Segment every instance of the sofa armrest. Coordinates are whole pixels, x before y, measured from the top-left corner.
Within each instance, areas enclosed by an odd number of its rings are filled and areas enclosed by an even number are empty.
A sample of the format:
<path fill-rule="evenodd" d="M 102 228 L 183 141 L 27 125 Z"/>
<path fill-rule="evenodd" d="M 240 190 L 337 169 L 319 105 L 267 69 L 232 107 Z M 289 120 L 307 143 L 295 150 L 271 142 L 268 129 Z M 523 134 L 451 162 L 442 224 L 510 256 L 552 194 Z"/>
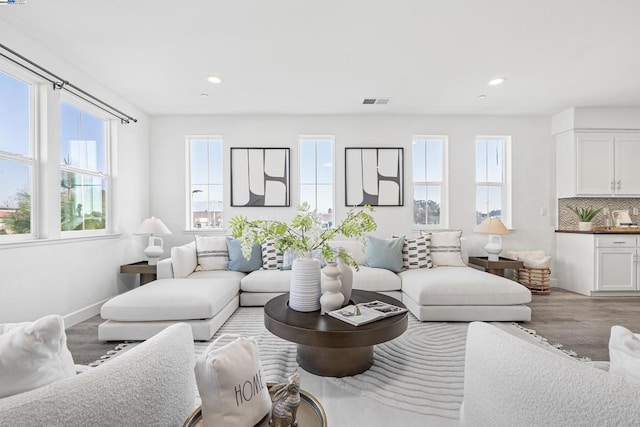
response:
<path fill-rule="evenodd" d="M 174 278 L 174 275 L 172 265 L 171 257 L 169 257 L 158 261 L 157 266 L 157 279 L 169 279 Z"/>
<path fill-rule="evenodd" d="M 136 347 L 97 367 L 80 374 L 31 391 L 0 399 L 0 425 L 51 426 L 134 426 L 138 425 L 161 426 L 181 426 L 195 405 L 194 345 L 191 327 L 183 323 L 172 325 Z"/>
<path fill-rule="evenodd" d="M 486 426 L 497 427 L 501 426 L 566 425 L 640 425 L 640 384 L 632 383 L 584 363 L 561 356 L 487 323 L 474 322 L 469 325 L 466 347 L 464 382 L 464 399 L 460 416 L 461 425 L 479 427 Z"/>

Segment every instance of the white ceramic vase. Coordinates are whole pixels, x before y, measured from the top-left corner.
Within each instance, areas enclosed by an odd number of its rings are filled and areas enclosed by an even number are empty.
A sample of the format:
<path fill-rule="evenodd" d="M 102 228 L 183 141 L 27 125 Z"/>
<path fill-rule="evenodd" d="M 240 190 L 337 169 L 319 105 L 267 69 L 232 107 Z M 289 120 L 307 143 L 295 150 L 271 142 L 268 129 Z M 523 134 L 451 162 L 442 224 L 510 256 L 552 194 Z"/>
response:
<path fill-rule="evenodd" d="M 297 311 L 306 312 L 316 311 L 320 309 L 321 283 L 321 276 L 320 263 L 317 259 L 309 258 L 298 258 L 293 261 L 290 285 L 289 308 Z"/>
<path fill-rule="evenodd" d="M 343 301 L 342 305 L 345 306 L 349 304 L 350 299 L 352 291 L 353 279 L 353 270 L 351 266 L 344 264 L 344 261 L 338 257 L 337 260 L 337 265 L 340 270 L 340 274 L 338 277 L 341 283 L 341 292 L 343 296 Z"/>
<path fill-rule="evenodd" d="M 341 271 L 335 262 L 329 262 L 322 270 L 322 295 L 320 299 L 321 314 L 341 308 L 344 300 L 343 294 L 341 292 L 341 283 L 338 277 L 340 275 Z"/>
<path fill-rule="evenodd" d="M 592 223 L 590 222 L 580 222 L 579 221 L 578 226 L 579 231 L 592 231 Z"/>

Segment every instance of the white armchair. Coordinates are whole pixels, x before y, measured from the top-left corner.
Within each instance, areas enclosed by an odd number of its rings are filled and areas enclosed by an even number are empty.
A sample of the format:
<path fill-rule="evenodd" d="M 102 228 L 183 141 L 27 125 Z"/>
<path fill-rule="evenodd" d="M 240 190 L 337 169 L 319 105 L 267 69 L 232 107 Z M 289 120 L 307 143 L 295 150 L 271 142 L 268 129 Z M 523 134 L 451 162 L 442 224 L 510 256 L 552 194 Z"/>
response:
<path fill-rule="evenodd" d="M 548 348 L 509 333 L 491 324 L 475 322 L 470 324 L 467 337 L 464 382 L 464 398 L 460 417 L 461 425 L 478 427 L 487 426 L 495 427 L 542 426 L 640 426 L 640 384 L 630 382 L 587 363 L 581 362 L 565 355 L 554 348 Z"/>
<path fill-rule="evenodd" d="M 191 329 L 186 323 L 172 325 L 140 345 L 97 367 L 80 374 L 31 391 L 0 399 L 0 425 L 50 426 L 134 426 L 138 425 L 159 426 L 181 426 L 195 406 L 194 348 Z"/>

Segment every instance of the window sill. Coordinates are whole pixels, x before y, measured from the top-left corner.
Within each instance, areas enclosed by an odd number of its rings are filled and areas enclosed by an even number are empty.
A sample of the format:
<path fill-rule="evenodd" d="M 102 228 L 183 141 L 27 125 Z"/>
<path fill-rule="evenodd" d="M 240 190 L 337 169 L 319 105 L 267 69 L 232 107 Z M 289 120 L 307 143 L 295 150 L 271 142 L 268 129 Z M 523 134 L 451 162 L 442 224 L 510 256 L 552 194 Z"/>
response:
<path fill-rule="evenodd" d="M 87 236 L 70 237 L 46 239 L 41 239 L 21 240 L 2 242 L 0 239 L 0 250 L 5 249 L 11 249 L 23 247 L 57 245 L 71 243 L 78 243 L 88 241 L 118 239 L 123 235 L 119 233 L 114 234 L 110 234 Z"/>
<path fill-rule="evenodd" d="M 195 229 L 183 230 L 184 233 L 191 234 L 204 234 L 223 235 L 228 235 L 229 233 L 230 232 L 226 229 L 220 228 L 216 229 Z"/>

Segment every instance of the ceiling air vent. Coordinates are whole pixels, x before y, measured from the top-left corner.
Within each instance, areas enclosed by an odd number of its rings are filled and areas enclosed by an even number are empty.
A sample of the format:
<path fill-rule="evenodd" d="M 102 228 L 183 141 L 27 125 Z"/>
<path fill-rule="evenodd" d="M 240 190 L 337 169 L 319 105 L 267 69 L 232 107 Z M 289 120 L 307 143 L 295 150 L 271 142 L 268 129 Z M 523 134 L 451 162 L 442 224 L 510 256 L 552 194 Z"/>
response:
<path fill-rule="evenodd" d="M 390 99 L 391 98 L 365 98 L 362 103 L 362 104 L 369 105 L 373 105 L 375 104 L 380 105 L 384 105 L 389 103 Z"/>

